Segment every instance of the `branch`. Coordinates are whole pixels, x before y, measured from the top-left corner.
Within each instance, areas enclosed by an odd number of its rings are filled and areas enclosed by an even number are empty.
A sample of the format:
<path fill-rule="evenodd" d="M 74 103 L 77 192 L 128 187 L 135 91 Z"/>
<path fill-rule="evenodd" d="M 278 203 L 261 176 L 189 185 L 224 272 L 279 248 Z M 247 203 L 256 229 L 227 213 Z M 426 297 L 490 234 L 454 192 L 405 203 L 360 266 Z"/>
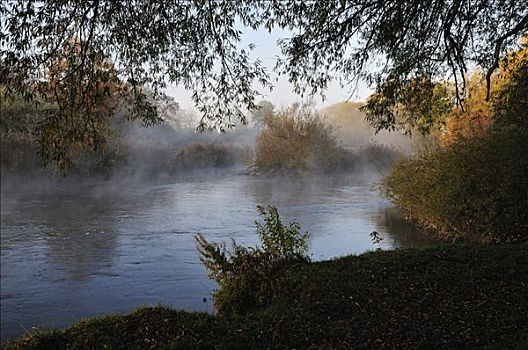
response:
<path fill-rule="evenodd" d="M 514 28 L 500 37 L 495 41 L 494 62 L 487 72 L 486 77 L 486 89 L 487 87 L 486 96 L 486 101 L 489 101 L 490 97 L 491 81 L 491 77 L 494 71 L 499 67 L 499 63 L 501 47 L 504 41 L 508 38 L 519 33 L 522 30 L 528 27 L 528 15 L 526 15 Z"/>

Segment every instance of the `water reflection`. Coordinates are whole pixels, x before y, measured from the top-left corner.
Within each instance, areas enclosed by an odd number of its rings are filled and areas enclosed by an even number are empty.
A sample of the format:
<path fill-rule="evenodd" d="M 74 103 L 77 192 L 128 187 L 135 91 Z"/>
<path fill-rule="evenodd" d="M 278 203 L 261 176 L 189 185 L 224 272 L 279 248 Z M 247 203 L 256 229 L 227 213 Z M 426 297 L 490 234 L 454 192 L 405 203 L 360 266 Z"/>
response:
<path fill-rule="evenodd" d="M 372 186 L 353 178 L 342 177 L 266 178 L 238 176 L 224 176 L 206 177 L 194 176 L 150 183 L 116 182 L 85 182 L 81 184 L 58 183 L 34 188 L 24 186 L 6 191 L 2 185 L 1 211 L 1 340 L 18 335 L 32 326 L 66 326 L 77 319 L 110 312 L 125 312 L 140 305 L 161 303 L 190 310 L 204 310 L 203 297 L 209 296 L 215 284 L 207 279 L 205 270 L 199 262 L 193 237 L 194 233 L 201 232 L 213 240 L 222 242 L 234 237 L 241 244 L 253 245 L 257 240 L 253 221 L 257 218 L 256 205 L 270 204 L 277 205 L 284 220 L 296 219 L 311 235 L 311 254 L 314 259 L 324 259 L 347 254 L 354 254 L 376 249 L 368 234 L 376 229 L 385 239 L 381 243 L 382 249 L 427 244 L 420 231 L 404 222 L 377 193 Z"/>
<path fill-rule="evenodd" d="M 23 246 L 30 248 L 36 241 L 45 247 L 42 252 L 46 259 L 45 265 L 50 265 L 49 271 L 54 271 L 64 279 L 70 279 L 78 281 L 85 280 L 99 269 L 111 264 L 117 242 L 117 233 L 116 226 L 119 219 L 120 213 L 126 212 L 130 214 L 134 213 L 134 209 L 126 199 L 114 193 L 103 197 L 100 192 L 94 192 L 87 189 L 68 193 L 62 191 L 52 192 L 47 191 L 18 193 L 16 200 L 6 204 L 7 209 L 2 211 L 2 244 L 7 252 L 19 249 Z M 3 271 L 10 272 L 11 267 L 7 265 Z M 18 248 L 11 245 L 16 244 Z"/>
<path fill-rule="evenodd" d="M 377 231 L 386 232 L 393 242 L 394 247 L 411 247 L 424 246 L 432 244 L 438 244 L 439 240 L 431 233 L 427 234 L 424 230 L 404 219 L 401 213 L 397 208 L 392 207 L 388 207 L 378 211 L 373 217 L 375 221 Z"/>

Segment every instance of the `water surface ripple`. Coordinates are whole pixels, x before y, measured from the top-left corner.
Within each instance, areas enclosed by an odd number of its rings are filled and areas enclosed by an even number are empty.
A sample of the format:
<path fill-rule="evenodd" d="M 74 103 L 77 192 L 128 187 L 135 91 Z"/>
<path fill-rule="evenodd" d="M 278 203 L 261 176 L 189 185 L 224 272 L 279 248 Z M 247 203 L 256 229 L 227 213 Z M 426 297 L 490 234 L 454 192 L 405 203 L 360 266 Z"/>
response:
<path fill-rule="evenodd" d="M 295 219 L 311 233 L 310 254 L 316 260 L 373 250 L 379 247 L 372 244 L 369 233 L 375 230 L 383 237 L 381 248 L 388 249 L 429 243 L 416 229 L 404 223 L 386 200 L 381 199 L 371 184 L 359 184 L 350 179 L 328 178 L 292 178 L 270 179 L 241 176 L 194 177 L 186 178 L 143 184 L 114 181 L 88 182 L 75 186 L 59 182 L 45 186 L 8 186 L 3 180 L 1 202 L 1 336 L 3 342 L 35 327 L 64 327 L 79 319 L 110 312 L 127 312 L 138 306 L 159 303 L 189 310 L 211 311 L 211 303 L 203 304 L 203 297 L 209 297 L 215 284 L 207 279 L 205 270 L 199 263 L 193 236 L 196 232 L 204 233 L 208 239 L 219 241 L 233 238 L 244 244 L 256 244 L 254 221 L 257 217 L 256 205 L 275 204 L 285 220 Z"/>

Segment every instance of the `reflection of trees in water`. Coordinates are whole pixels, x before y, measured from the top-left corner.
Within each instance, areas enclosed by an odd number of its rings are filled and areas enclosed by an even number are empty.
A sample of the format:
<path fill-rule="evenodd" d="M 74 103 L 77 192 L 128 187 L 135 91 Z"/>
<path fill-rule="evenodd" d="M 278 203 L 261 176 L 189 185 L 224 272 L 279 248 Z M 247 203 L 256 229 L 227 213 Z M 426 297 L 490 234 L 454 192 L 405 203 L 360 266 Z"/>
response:
<path fill-rule="evenodd" d="M 100 269 L 109 266 L 112 261 L 117 243 L 116 217 L 127 211 L 128 207 L 133 201 L 126 202 L 120 196 L 104 196 L 96 198 L 82 196 L 59 200 L 51 199 L 51 204 L 55 206 L 54 210 L 49 210 L 43 213 L 42 224 L 47 227 L 46 242 L 48 250 L 48 258 L 54 266 L 75 280 L 84 280 Z"/>
<path fill-rule="evenodd" d="M 322 196 L 327 196 L 334 190 L 340 189 L 344 186 L 352 184 L 356 182 L 354 177 L 343 175 L 344 176 L 328 175 L 322 175 L 318 176 L 292 177 L 249 178 L 246 182 L 248 195 L 257 203 L 262 204 L 289 205 L 298 205 L 309 204 L 317 200 Z"/>
<path fill-rule="evenodd" d="M 247 181 L 248 188 L 247 192 L 254 198 L 255 202 L 260 203 L 270 203 L 273 196 L 273 191 L 271 186 L 267 182 L 263 181 L 251 181 L 251 178 L 250 181 Z"/>
<path fill-rule="evenodd" d="M 429 233 L 412 223 L 404 219 L 400 211 L 397 208 L 392 207 L 388 208 L 382 208 L 374 217 L 377 231 L 386 231 L 390 237 L 393 240 L 396 247 L 407 247 L 429 245 L 438 242 L 433 233 Z"/>
<path fill-rule="evenodd" d="M 117 244 L 118 226 L 119 217 L 123 215 L 130 215 L 137 211 L 136 200 L 125 194 L 131 189 L 95 185 L 82 188 L 79 183 L 78 187 L 57 187 L 25 192 L 14 201 L 10 202 L 8 226 L 1 229 L 17 234 L 16 238 L 18 242 L 28 239 L 25 244 L 37 246 L 39 241 L 43 243 L 45 247 L 43 253 L 50 265 L 46 270 L 58 276 L 49 276 L 58 279 L 63 278 L 79 280 L 84 280 L 97 271 L 111 265 Z M 27 227 L 30 222 L 31 232 L 21 232 L 21 228 Z"/>
<path fill-rule="evenodd" d="M 147 183 L 143 181 L 139 184 L 134 182 L 124 184 L 111 181 L 90 186 L 77 193 L 70 192 L 62 196 L 49 198 L 47 204 L 54 206 L 52 210 L 48 209 L 42 212 L 41 223 L 47 227 L 46 244 L 49 250 L 49 259 L 57 268 L 65 271 L 74 279 L 83 280 L 102 269 L 110 267 L 115 256 L 118 245 L 118 238 L 123 227 L 128 227 L 132 223 L 131 231 L 136 230 L 136 220 L 148 221 L 150 216 L 158 212 L 159 208 L 170 208 L 175 200 L 173 192 L 164 187 L 164 183 Z"/>
<path fill-rule="evenodd" d="M 46 227 L 45 243 L 48 249 L 47 256 L 52 265 L 61 273 L 65 273 L 74 280 L 84 280 L 102 268 L 110 266 L 112 261 L 117 243 L 117 232 L 115 226 L 115 215 L 119 210 L 119 205 L 115 201 L 83 200 L 82 203 L 69 201 L 69 203 L 57 203 L 57 210 L 46 214 L 42 222 Z"/>
<path fill-rule="evenodd" d="M 301 203 L 305 200 L 314 196 L 315 189 L 313 184 L 303 179 L 299 179 L 292 181 L 288 178 L 284 179 L 278 178 L 267 179 L 266 177 L 262 179 L 256 179 L 256 181 L 249 181 L 249 193 L 253 198 L 256 203 L 269 204 L 273 203 L 288 204 L 296 204 Z"/>

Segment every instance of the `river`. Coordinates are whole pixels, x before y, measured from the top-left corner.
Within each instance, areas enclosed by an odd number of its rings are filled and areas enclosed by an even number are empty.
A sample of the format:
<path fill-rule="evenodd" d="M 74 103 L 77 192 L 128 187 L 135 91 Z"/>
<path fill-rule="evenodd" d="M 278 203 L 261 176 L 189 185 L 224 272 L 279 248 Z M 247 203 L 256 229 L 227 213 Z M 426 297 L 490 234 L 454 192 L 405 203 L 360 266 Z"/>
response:
<path fill-rule="evenodd" d="M 422 245 L 431 243 L 419 230 L 405 223 L 387 201 L 380 198 L 374 184 L 349 177 L 260 178 L 230 174 L 211 176 L 193 174 L 172 179 L 144 182 L 120 180 L 75 182 L 65 179 L 47 183 L 16 183 L 3 180 L 1 203 L 1 342 L 38 327 L 64 327 L 80 319 L 105 313 L 124 313 L 142 305 L 162 304 L 187 310 L 212 311 L 211 294 L 216 285 L 207 278 L 206 272 L 199 262 L 193 236 L 199 231 L 213 241 L 229 241 L 232 237 L 239 243 L 250 245 L 257 243 L 254 222 L 258 217 L 256 205 L 277 205 L 284 222 L 295 218 L 310 234 L 310 254 L 315 261 L 373 250 Z M 369 235 L 375 229 L 383 239 L 379 244 L 373 244 Z"/>

